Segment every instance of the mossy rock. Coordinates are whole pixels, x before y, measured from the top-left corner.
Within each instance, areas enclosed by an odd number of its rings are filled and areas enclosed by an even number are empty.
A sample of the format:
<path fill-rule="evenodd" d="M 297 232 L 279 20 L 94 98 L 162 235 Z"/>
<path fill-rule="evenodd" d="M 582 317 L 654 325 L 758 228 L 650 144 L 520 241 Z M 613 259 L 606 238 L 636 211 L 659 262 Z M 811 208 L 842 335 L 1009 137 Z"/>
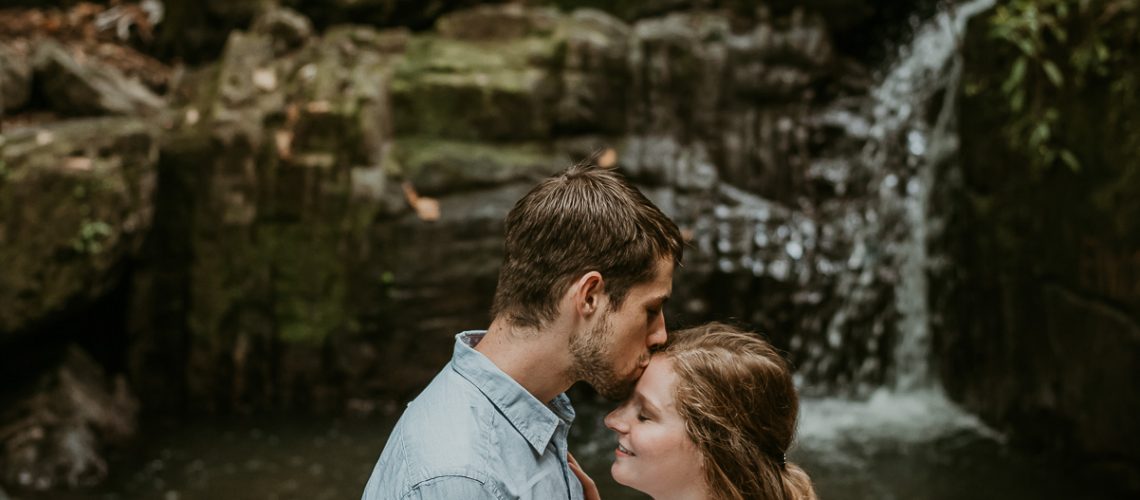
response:
<path fill-rule="evenodd" d="M 492 144 L 481 142 L 454 141 L 421 137 L 397 138 L 396 145 L 396 158 L 403 177 L 411 182 L 417 190 L 423 194 L 437 195 L 443 193 L 495 186 L 518 181 L 534 182 L 569 166 L 571 160 L 559 156 L 548 143 L 531 142 L 527 143 Z"/>
<path fill-rule="evenodd" d="M 524 140 L 548 137 L 552 127 L 549 109 L 556 89 L 550 71 L 557 46 L 552 39 L 531 38 L 503 41 L 460 41 L 428 35 L 416 38 L 410 43 L 406 57 L 395 68 L 390 89 L 394 127 L 401 134 L 427 135 L 453 139 Z"/>
<path fill-rule="evenodd" d="M 134 255 L 151 221 L 158 143 L 154 123 L 132 118 L 110 118 L 70 121 L 48 127 L 18 130 L 0 138 L 0 259 L 6 270 L 0 274 L 0 337 L 11 332 L 26 330 L 60 312 L 96 299 L 120 281 L 126 259 Z"/>

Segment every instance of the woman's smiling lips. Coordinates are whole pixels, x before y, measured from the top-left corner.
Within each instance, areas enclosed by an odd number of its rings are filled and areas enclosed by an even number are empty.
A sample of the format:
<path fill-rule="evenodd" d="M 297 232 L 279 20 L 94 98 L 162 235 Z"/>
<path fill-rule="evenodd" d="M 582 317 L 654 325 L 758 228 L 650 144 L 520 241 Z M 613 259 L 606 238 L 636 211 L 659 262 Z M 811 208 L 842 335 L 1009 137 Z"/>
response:
<path fill-rule="evenodd" d="M 618 446 L 615 452 L 618 456 L 627 456 L 632 457 L 637 455 L 631 451 L 619 442 Z"/>

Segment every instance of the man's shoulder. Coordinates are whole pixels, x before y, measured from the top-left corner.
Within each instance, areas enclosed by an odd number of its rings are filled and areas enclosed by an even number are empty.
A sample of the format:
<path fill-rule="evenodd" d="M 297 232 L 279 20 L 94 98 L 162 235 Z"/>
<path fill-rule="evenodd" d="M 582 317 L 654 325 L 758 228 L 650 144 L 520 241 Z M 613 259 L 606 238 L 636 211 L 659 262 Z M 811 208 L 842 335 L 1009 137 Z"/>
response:
<path fill-rule="evenodd" d="M 394 432 L 408 433 L 427 440 L 436 440 L 457 435 L 468 435 L 479 436 L 485 428 L 478 426 L 497 414 L 492 403 L 476 386 L 453 370 L 449 363 L 416 398 L 409 403 L 400 419 Z"/>
<path fill-rule="evenodd" d="M 381 490 L 408 492 L 414 487 L 446 477 L 472 479 L 481 484 L 493 478 L 491 459 L 495 454 L 494 432 L 487 432 L 498 425 L 495 420 L 497 413 L 493 406 L 480 391 L 449 368 L 444 369 L 419 396 L 410 403 L 390 435 L 371 479 L 386 483 L 374 485 Z M 371 480 L 368 490 L 374 490 Z"/>
<path fill-rule="evenodd" d="M 494 437 L 491 430 L 500 424 L 496 421 L 498 414 L 493 405 L 478 389 L 447 367 L 425 390 L 410 403 L 394 428 L 389 438 L 398 449 L 393 449 L 395 459 L 397 455 L 403 463 L 438 470 L 454 471 L 456 465 L 479 463 L 483 455 L 494 452 L 494 443 L 487 442 Z"/>

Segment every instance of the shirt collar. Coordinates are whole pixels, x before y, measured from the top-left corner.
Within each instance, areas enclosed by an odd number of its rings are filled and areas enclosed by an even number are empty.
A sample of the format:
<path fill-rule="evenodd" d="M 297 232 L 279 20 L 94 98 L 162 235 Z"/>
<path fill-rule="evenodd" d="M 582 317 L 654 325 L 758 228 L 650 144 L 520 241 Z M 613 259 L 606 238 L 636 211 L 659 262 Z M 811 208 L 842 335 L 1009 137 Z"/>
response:
<path fill-rule="evenodd" d="M 567 396 L 563 393 L 555 397 L 548 406 L 539 401 L 516 381 L 497 367 L 487 358 L 473 348 L 482 339 L 486 332 L 481 330 L 464 331 L 457 336 L 451 365 L 455 371 L 479 389 L 496 407 L 528 442 L 537 453 L 541 454 L 554 436 L 560 422 L 570 425 L 576 415 Z"/>

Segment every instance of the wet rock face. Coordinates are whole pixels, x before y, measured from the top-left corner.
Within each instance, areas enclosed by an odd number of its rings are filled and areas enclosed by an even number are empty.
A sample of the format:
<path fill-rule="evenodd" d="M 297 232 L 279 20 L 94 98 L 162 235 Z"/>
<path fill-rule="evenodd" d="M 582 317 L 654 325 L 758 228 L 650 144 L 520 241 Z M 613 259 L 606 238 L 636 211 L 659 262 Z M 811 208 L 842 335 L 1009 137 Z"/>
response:
<path fill-rule="evenodd" d="M 27 43 L 2 43 L 0 47 L 0 112 L 18 109 L 25 105 L 30 97 L 31 91 L 32 65 L 28 54 L 29 50 Z"/>
<path fill-rule="evenodd" d="M 74 121 L 35 130 L 16 131 L 0 137 L 0 240 L 0 257 L 5 269 L 0 278 L 0 340 L 6 340 L 68 310 L 88 304 L 122 282 L 125 261 L 136 254 L 152 221 L 158 149 L 155 127 L 132 117 Z"/>
<path fill-rule="evenodd" d="M 157 411 L 224 412 L 286 407 L 336 412 L 351 390 L 362 393 L 376 350 L 363 340 L 381 330 L 363 330 L 361 319 L 377 305 L 374 297 L 355 293 L 381 277 L 358 272 L 363 262 L 387 251 L 369 241 L 368 231 L 374 219 L 407 211 L 399 186 L 385 175 L 383 159 L 390 154 L 390 123 L 385 98 L 390 51 L 400 49 L 407 34 L 359 28 L 333 29 L 322 38 L 295 43 L 304 31 L 282 30 L 279 22 L 257 21 L 257 31 L 233 33 L 220 64 L 200 78 L 204 90 L 182 108 L 159 167 L 161 204 L 156 207 L 159 221 L 132 285 L 137 291 L 131 303 L 133 342 L 130 368 L 143 399 Z"/>
<path fill-rule="evenodd" d="M 1129 389 L 1140 376 L 1140 242 L 1133 201 L 1140 195 L 1134 150 L 1129 145 L 1129 127 L 1115 122 L 1113 117 L 1134 116 L 1134 108 L 1113 113 L 1121 104 L 1107 100 L 1108 91 L 1096 89 L 1057 105 L 1082 167 L 1078 173 L 1061 168 L 1044 172 L 1028 172 L 1021 166 L 1030 164 L 1012 149 L 1000 131 L 1006 122 L 1004 96 L 995 90 L 963 95 L 961 108 L 962 172 L 950 196 L 954 217 L 945 246 L 956 267 L 937 286 L 939 339 L 936 346 L 943 381 L 951 395 L 1016 440 L 1037 448 L 1059 450 L 1086 457 L 1083 469 L 1098 469 L 1097 476 L 1114 483 L 1130 483 L 1133 491 L 1140 489 L 1140 431 L 1134 419 L 1140 412 L 1140 395 Z M 1002 74 L 1013 57 L 1001 45 L 979 34 L 986 27 L 979 22 L 965 49 L 965 82 Z"/>
<path fill-rule="evenodd" d="M 328 25 L 342 23 L 355 23 L 382 26 L 404 26 L 418 30 L 427 29 L 444 13 L 474 6 L 484 3 L 498 3 L 475 0 L 436 0 L 428 2 L 391 2 L 387 0 L 287 0 L 282 3 L 303 13 L 316 21 L 318 25 Z"/>
<path fill-rule="evenodd" d="M 741 28 L 716 12 L 678 13 L 628 24 L 598 10 L 566 14 L 511 5 L 458 12 L 440 18 L 438 31 L 415 35 L 404 31 L 341 27 L 312 38 L 287 14 L 255 22 L 250 32 L 234 32 L 218 65 L 189 80 L 201 82 L 182 109 L 160 165 L 159 222 L 132 285 L 132 372 L 144 401 L 158 409 L 218 412 L 293 407 L 330 412 L 413 395 L 448 358 L 455 332 L 485 326 L 501 258 L 502 218 L 536 181 L 607 145 L 619 150 L 619 166 L 692 236 L 670 321 L 677 325 L 726 317 L 761 328 L 802 360 L 819 360 L 822 349 L 843 354 L 801 366 L 808 381 L 826 388 L 883 380 L 895 318 L 885 260 L 869 245 L 878 234 L 866 228 L 873 209 L 850 214 L 845 199 L 870 208 L 865 171 L 840 166 L 820 182 L 805 174 L 815 155 L 845 153 L 821 150 L 816 136 L 835 133 L 820 93 L 849 71 L 836 64 L 823 21 L 808 15 Z M 436 216 L 423 212 L 419 202 L 439 208 Z M 822 181 L 850 186 L 820 191 Z"/>
<path fill-rule="evenodd" d="M 50 108 L 64 115 L 140 115 L 153 114 L 163 107 L 163 102 L 144 85 L 136 80 L 129 79 L 113 68 L 78 61 L 60 44 L 50 41 L 45 41 L 37 45 L 33 58 L 36 82 L 46 102 Z"/>
<path fill-rule="evenodd" d="M 7 392 L 0 400 L 3 410 L 0 415 L 0 481 L 23 490 L 42 490 L 91 486 L 103 480 L 109 472 L 103 456 L 108 445 L 121 444 L 135 432 L 138 403 L 130 393 L 125 380 L 121 376 L 112 381 L 108 379 L 98 365 L 79 348 L 72 346 L 65 350 L 59 361 L 30 386 L 15 392 Z M 14 374 L 8 373 L 8 380 L 16 380 Z"/>
<path fill-rule="evenodd" d="M 883 209 L 879 185 L 901 190 L 910 175 L 844 159 L 863 149 L 868 137 L 841 116 L 863 111 L 835 103 L 834 96 L 859 91 L 860 68 L 839 61 L 822 17 L 800 11 L 780 18 L 738 17 L 723 11 L 678 12 L 628 23 L 601 11 L 585 9 L 569 13 L 505 4 L 446 14 L 432 33 L 339 26 L 315 37 L 303 17 L 287 10 L 272 10 L 229 38 L 219 63 L 189 76 L 161 152 L 155 222 L 130 284 L 130 373 L 143 400 L 155 410 L 220 412 L 289 407 L 332 412 L 412 395 L 446 361 L 455 332 L 485 326 L 501 257 L 501 221 L 514 202 L 536 181 L 606 146 L 616 148 L 620 167 L 687 232 L 693 245 L 678 276 L 676 307 L 668 315 L 675 326 L 726 317 L 763 330 L 794 355 L 805 381 L 822 390 L 861 390 L 885 380 L 899 313 L 892 294 L 896 262 L 880 240 L 897 241 L 907 228 L 897 207 Z"/>

